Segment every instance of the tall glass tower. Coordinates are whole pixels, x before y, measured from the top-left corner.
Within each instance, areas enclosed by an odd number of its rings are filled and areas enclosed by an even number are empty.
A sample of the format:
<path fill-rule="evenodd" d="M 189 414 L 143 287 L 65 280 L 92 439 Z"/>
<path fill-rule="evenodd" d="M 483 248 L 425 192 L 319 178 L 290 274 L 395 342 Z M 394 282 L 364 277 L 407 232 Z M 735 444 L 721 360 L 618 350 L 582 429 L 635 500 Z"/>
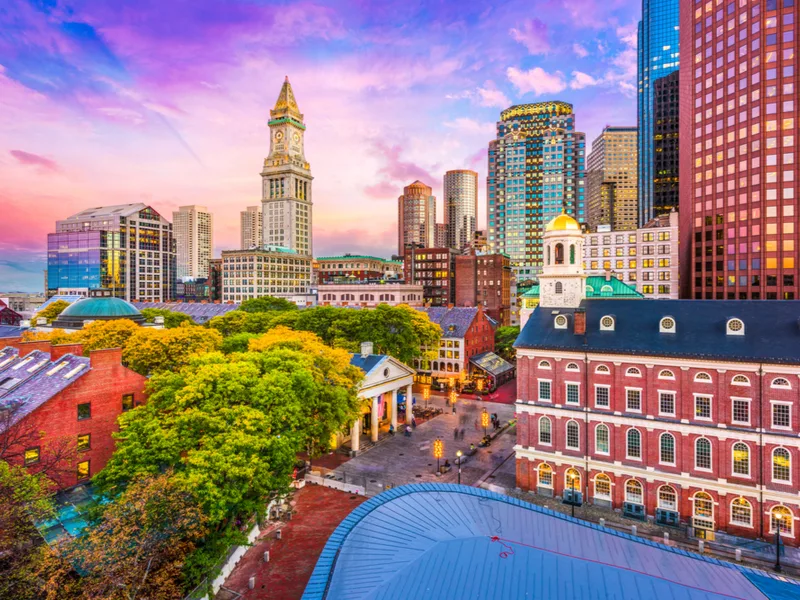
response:
<path fill-rule="evenodd" d="M 679 66 L 679 0 L 643 0 L 641 20 L 638 27 L 638 96 L 639 158 L 638 174 L 639 197 L 639 227 L 659 214 L 677 206 L 677 172 L 677 161 L 673 172 L 665 173 L 663 167 L 656 172 L 656 151 L 660 152 L 665 138 L 674 141 L 668 145 L 677 148 L 678 123 L 677 114 L 671 115 L 672 109 L 666 110 L 670 122 L 663 122 L 659 115 L 665 113 L 656 104 L 662 100 L 670 102 L 671 95 L 677 97 L 677 93 L 666 95 L 658 92 L 657 81 L 678 70 Z M 662 183 L 667 186 L 664 193 L 656 193 L 656 184 L 660 187 Z M 671 198 L 669 190 L 673 190 L 675 198 Z"/>
<path fill-rule="evenodd" d="M 518 282 L 534 279 L 542 267 L 542 238 L 546 224 L 564 211 L 582 223 L 585 219 L 585 134 L 575 131 L 575 117 L 572 105 L 564 102 L 553 101 L 513 106 L 502 112 L 497 127 L 497 138 L 490 142 L 488 154 L 487 202 L 488 245 L 490 251 L 508 254 Z"/>

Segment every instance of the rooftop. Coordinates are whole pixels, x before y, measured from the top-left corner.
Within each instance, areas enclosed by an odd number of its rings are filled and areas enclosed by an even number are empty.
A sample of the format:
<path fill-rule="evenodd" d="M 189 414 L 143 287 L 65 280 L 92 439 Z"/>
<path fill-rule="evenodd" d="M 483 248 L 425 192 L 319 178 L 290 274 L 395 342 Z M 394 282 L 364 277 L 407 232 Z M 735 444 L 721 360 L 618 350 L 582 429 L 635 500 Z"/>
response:
<path fill-rule="evenodd" d="M 633 287 L 626 284 L 614 276 L 610 276 L 608 279 L 604 276 L 588 276 L 586 279 L 586 296 L 591 299 L 608 298 L 628 298 L 630 299 L 641 298 L 645 297 Z M 530 288 L 521 296 L 524 298 L 539 298 L 540 287 L 537 283 Z"/>
<path fill-rule="evenodd" d="M 657 598 L 768 600 L 795 598 L 800 594 L 800 585 L 792 580 L 698 555 L 590 524 L 522 501 L 477 488 L 447 484 L 415 484 L 389 490 L 356 507 L 329 538 L 303 595 L 304 600 L 321 600 L 325 598 L 368 598 L 376 600 L 494 598 L 509 600 L 566 600 L 592 598 L 636 599 Z"/>
<path fill-rule="evenodd" d="M 85 320 L 105 320 L 128 319 L 138 323 L 143 323 L 144 319 L 138 309 L 129 302 L 115 297 L 95 297 L 81 299 L 73 303 L 61 312 L 52 324 L 54 328 L 64 327 L 69 328 L 82 327 Z"/>
<path fill-rule="evenodd" d="M 196 323 L 200 324 L 204 323 L 214 317 L 223 315 L 230 311 L 239 309 L 239 303 L 231 304 L 199 303 L 171 303 L 149 302 L 137 302 L 132 305 L 139 310 L 150 308 L 159 309 L 164 309 L 185 314 L 191 317 Z"/>
<path fill-rule="evenodd" d="M 468 330 L 478 313 L 478 308 L 474 307 L 428 307 L 417 309 L 427 314 L 431 322 L 438 324 L 442 328 L 442 338 L 464 338 Z"/>
<path fill-rule="evenodd" d="M 317 261 L 336 261 L 359 260 L 370 260 L 379 261 L 383 263 L 387 263 L 399 265 L 403 265 L 401 261 L 391 261 L 393 260 L 367 255 L 357 255 L 345 254 L 340 256 L 320 257 L 316 258 Z"/>

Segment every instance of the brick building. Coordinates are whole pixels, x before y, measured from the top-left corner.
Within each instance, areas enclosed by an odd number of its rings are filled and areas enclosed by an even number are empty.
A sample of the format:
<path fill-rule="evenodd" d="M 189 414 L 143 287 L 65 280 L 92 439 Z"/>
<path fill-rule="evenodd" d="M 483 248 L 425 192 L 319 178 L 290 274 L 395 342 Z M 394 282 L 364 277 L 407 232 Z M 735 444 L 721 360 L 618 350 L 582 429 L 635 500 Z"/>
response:
<path fill-rule="evenodd" d="M 70 451 L 70 462 L 62 466 L 63 473 L 58 482 L 63 489 L 90 479 L 106 465 L 114 450 L 112 434 L 118 430 L 117 418 L 124 412 L 144 402 L 146 378 L 121 365 L 121 349 L 95 350 L 83 358 L 81 345 L 51 346 L 50 342 L 24 342 L 5 340 L 8 345 L 0 353 L 0 435 L 14 441 L 8 454 L 34 471 L 50 457 L 50 453 L 66 446 Z"/>
<path fill-rule="evenodd" d="M 0 325 L 19 326 L 22 320 L 22 316 L 10 307 L 2 300 L 0 300 Z"/>
<path fill-rule="evenodd" d="M 362 281 L 386 279 L 397 279 L 402 275 L 403 262 L 390 260 L 372 256 L 345 254 L 340 256 L 326 257 L 319 257 L 314 260 L 317 279 L 317 284 L 338 283 L 343 283 L 347 280 Z"/>
<path fill-rule="evenodd" d="M 485 312 L 502 326 L 510 326 L 511 314 L 511 283 L 512 273 L 509 256 L 501 254 L 479 254 L 470 249 L 467 254 L 455 256 L 455 305 L 466 307 L 482 306 Z"/>
<path fill-rule="evenodd" d="M 446 306 L 454 303 L 455 299 L 455 286 L 454 288 L 456 250 L 442 247 L 436 248 L 418 248 L 408 249 L 404 256 L 404 278 L 406 282 L 423 286 L 425 302 L 431 306 Z"/>
<path fill-rule="evenodd" d="M 690 532 L 705 539 L 727 535 L 772 539 L 777 528 L 786 544 L 800 545 L 800 469 L 800 422 L 798 320 L 800 309 L 795 302 L 707 302 L 672 300 L 586 300 L 584 294 L 571 302 L 559 302 L 557 289 L 574 285 L 567 279 L 575 274 L 545 268 L 542 300 L 517 339 L 517 484 L 522 489 L 621 510 L 624 515 L 640 519 L 651 518 L 661 525 L 687 524 Z M 566 244 L 572 241 L 569 233 L 555 232 L 544 244 Z"/>

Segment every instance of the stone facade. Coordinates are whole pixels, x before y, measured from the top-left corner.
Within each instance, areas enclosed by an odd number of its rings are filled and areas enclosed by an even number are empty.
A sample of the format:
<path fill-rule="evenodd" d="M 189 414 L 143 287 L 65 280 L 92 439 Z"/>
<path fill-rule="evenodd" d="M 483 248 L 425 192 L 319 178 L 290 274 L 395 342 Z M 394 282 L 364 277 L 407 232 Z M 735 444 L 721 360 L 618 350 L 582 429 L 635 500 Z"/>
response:
<path fill-rule="evenodd" d="M 423 286 L 400 283 L 389 283 L 385 284 L 375 283 L 354 283 L 348 284 L 328 283 L 319 285 L 318 290 L 318 304 L 322 306 L 344 306 L 373 308 L 380 304 L 386 304 L 392 306 L 403 304 L 416 308 L 423 307 Z"/>

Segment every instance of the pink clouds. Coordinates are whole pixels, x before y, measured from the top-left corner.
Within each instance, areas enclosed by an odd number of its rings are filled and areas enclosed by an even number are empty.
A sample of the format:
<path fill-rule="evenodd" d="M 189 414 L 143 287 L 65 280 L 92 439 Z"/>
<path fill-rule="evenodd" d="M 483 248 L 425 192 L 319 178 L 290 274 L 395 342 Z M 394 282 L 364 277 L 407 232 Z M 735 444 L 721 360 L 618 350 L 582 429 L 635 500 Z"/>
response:
<path fill-rule="evenodd" d="M 24 165 L 38 167 L 39 172 L 58 172 L 60 169 L 56 162 L 52 160 L 42 156 L 20 150 L 11 150 L 10 153 L 18 162 Z"/>
<path fill-rule="evenodd" d="M 521 94 L 532 93 L 537 96 L 548 94 L 555 94 L 564 90 L 567 86 L 563 74 L 559 71 L 549 73 L 540 67 L 536 67 L 527 71 L 518 69 L 510 66 L 507 70 L 507 75 L 509 80 L 518 90 Z"/>
<path fill-rule="evenodd" d="M 512 28 L 509 32 L 512 38 L 525 46 L 531 55 L 546 54 L 550 49 L 550 44 L 548 40 L 548 32 L 547 25 L 541 20 L 535 18 L 524 22 L 521 28 Z"/>

